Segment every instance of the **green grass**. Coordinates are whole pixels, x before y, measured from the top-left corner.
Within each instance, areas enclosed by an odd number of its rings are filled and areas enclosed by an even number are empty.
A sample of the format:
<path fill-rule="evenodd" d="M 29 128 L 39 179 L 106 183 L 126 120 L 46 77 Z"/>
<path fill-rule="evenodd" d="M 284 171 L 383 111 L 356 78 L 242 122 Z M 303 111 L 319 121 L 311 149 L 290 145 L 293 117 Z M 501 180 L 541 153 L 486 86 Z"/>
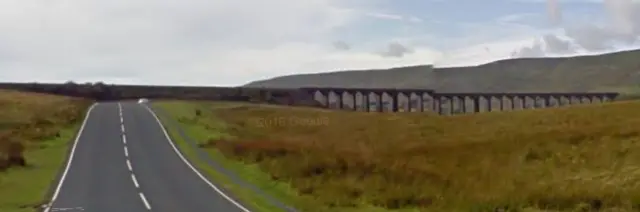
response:
<path fill-rule="evenodd" d="M 48 202 L 44 199 L 50 187 L 56 176 L 65 162 L 68 146 L 72 141 L 79 124 L 66 128 L 60 131 L 61 137 L 48 140 L 42 142 L 44 148 L 27 151 L 25 155 L 29 162 L 30 166 L 25 168 L 12 168 L 4 173 L 0 173 L 0 211 L 5 212 L 29 212 L 34 211 L 33 206 Z"/>
<path fill-rule="evenodd" d="M 277 207 L 273 206 L 262 197 L 256 194 L 251 190 L 235 184 L 225 175 L 217 172 L 204 161 L 199 159 L 196 152 L 179 134 L 172 124 L 165 119 L 170 118 L 175 120 L 188 119 L 193 119 L 195 115 L 193 112 L 197 105 L 171 101 L 173 102 L 162 102 L 154 103 L 155 106 L 164 110 L 171 117 L 164 117 L 158 114 L 166 128 L 172 139 L 185 156 L 201 171 L 210 179 L 218 185 L 220 185 L 226 190 L 231 192 L 233 197 L 236 197 L 246 207 L 254 211 L 265 211 L 263 212 L 282 211 Z M 287 202 L 297 196 L 286 184 L 274 182 L 255 165 L 251 165 L 227 159 L 221 153 L 214 149 L 206 149 L 207 153 L 216 161 L 225 167 L 226 169 L 231 170 L 244 180 L 254 185 L 276 197 Z M 186 123 L 176 121 L 185 132 L 193 139 L 199 143 L 203 143 L 210 139 L 217 139 L 225 136 L 224 128 L 224 124 L 218 120 L 206 120 L 206 123 Z M 213 129 L 207 129 L 207 125 Z"/>
<path fill-rule="evenodd" d="M 363 211 L 370 212 L 385 212 L 389 211 L 400 212 L 412 212 L 418 210 L 412 209 L 391 210 L 365 205 L 358 208 L 329 208 L 321 204 L 310 196 L 301 196 L 287 183 L 272 180 L 271 175 L 265 172 L 256 164 L 249 164 L 225 157 L 217 148 L 201 148 L 213 159 L 227 169 L 232 171 L 244 181 L 254 185 L 278 200 L 301 211 L 307 212 L 316 211 L 347 212 Z M 205 102 L 166 101 L 153 103 L 156 107 L 161 108 L 171 116 L 189 136 L 199 144 L 207 144 L 210 140 L 227 139 L 233 139 L 223 121 L 215 117 L 211 110 L 222 109 L 237 107 L 237 103 L 217 103 L 213 104 Z M 164 119 L 165 126 L 168 130 L 171 137 L 185 155 L 189 159 L 213 181 L 219 183 L 253 211 L 260 212 L 282 211 L 265 201 L 262 197 L 247 189 L 236 185 L 228 178 L 222 174 L 218 173 L 197 157 L 195 150 L 180 137 L 178 132 Z M 196 109 L 202 112 L 199 119 L 195 114 Z M 159 117 L 163 119 L 168 117 Z"/>
<path fill-rule="evenodd" d="M 219 151 L 230 160 L 237 160 L 259 165 L 257 184 L 272 183 L 271 179 L 290 185 L 302 194 L 314 197 L 314 202 L 298 202 L 298 196 L 280 198 L 304 211 L 314 211 L 313 206 L 335 207 L 332 211 L 339 211 L 348 206 L 353 211 L 390 211 L 382 209 L 372 209 L 369 205 L 397 209 L 440 212 L 494 211 L 639 211 L 640 148 L 640 101 L 624 101 L 611 103 L 508 112 L 479 113 L 456 116 L 439 116 L 427 113 L 364 113 L 248 104 L 176 103 L 172 107 L 181 108 L 184 115 L 176 117 L 185 125 L 203 126 L 202 136 L 188 130 L 189 134 L 199 136 L 207 151 Z M 206 138 L 206 132 L 216 132 L 216 137 Z M 220 140 L 221 135 L 230 136 Z"/>
<path fill-rule="evenodd" d="M 0 212 L 13 212 L 34 211 L 34 207 L 48 203 L 48 193 L 57 175 L 63 166 L 69 145 L 85 114 L 87 108 L 94 102 L 88 99 L 75 98 L 60 96 L 26 92 L 0 90 Z"/>

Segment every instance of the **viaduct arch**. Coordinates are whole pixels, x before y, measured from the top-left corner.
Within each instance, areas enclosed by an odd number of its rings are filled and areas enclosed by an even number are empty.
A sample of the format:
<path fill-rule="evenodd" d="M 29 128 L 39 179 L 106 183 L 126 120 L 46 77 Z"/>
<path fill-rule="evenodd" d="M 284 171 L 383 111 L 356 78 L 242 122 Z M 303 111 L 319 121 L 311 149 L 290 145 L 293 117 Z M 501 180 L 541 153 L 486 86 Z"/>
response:
<path fill-rule="evenodd" d="M 620 94 L 612 92 L 604 92 L 580 93 L 576 92 L 538 93 L 441 93 L 428 89 L 385 89 L 351 88 L 311 87 L 299 88 L 312 96 L 317 101 L 321 103 L 323 107 L 335 109 L 374 112 L 417 112 L 432 111 L 443 115 L 484 112 L 491 111 L 500 111 L 537 108 L 557 107 L 569 105 L 599 103 L 613 101 Z"/>

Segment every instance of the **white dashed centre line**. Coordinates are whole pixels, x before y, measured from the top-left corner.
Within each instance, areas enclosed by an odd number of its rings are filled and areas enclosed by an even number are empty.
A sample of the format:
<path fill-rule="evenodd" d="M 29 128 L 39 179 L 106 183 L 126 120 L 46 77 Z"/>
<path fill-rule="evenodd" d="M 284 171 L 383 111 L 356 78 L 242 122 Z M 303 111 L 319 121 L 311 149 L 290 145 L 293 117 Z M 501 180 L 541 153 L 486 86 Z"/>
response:
<path fill-rule="evenodd" d="M 126 162 L 127 166 L 129 170 L 129 171 L 133 171 L 132 168 L 130 161 L 127 159 Z"/>
<path fill-rule="evenodd" d="M 134 174 L 131 174 L 131 177 L 134 184 L 136 188 L 139 188 L 139 185 L 137 180 Z"/>
<path fill-rule="evenodd" d="M 128 169 L 131 173 L 131 178 L 133 182 L 136 189 L 140 189 L 140 186 L 137 180 L 133 171 L 131 163 L 129 159 L 129 154 L 127 144 L 127 140 L 125 130 L 124 121 L 122 112 L 122 108 L 120 103 L 118 103 L 118 105 L 120 120 L 122 135 L 122 141 L 124 145 L 124 153 L 126 160 L 126 164 Z M 143 203 L 148 210 L 151 210 L 151 206 L 142 192 L 139 192 L 139 195 Z"/>
<path fill-rule="evenodd" d="M 146 198 L 143 193 L 139 193 L 139 195 L 143 202 L 145 206 L 148 210 L 151 210 L 151 207 L 148 202 Z"/>

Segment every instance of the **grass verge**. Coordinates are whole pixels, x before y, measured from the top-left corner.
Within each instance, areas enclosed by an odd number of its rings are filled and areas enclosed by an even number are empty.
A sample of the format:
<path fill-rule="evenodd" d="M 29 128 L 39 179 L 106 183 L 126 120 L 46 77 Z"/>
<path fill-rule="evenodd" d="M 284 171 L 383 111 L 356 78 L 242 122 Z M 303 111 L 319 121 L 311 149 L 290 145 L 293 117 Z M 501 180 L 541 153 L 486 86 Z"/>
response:
<path fill-rule="evenodd" d="M 190 104 L 183 102 L 173 101 L 155 102 L 153 106 L 161 109 L 170 117 L 159 116 L 173 140 L 188 159 L 211 180 L 233 194 L 234 197 L 239 200 L 252 210 L 268 212 L 283 210 L 275 206 L 262 196 L 257 194 L 254 190 L 235 183 L 230 177 L 218 171 L 197 155 L 197 150 L 184 139 L 172 124 L 179 124 L 179 127 L 191 138 L 199 144 L 205 143 L 208 139 L 219 139 L 228 136 L 223 130 L 224 123 L 214 119 L 202 120 L 204 122 L 191 122 L 186 120 L 194 120 L 195 116 L 192 112 L 200 106 L 197 104 Z M 215 149 L 203 149 L 209 157 L 226 169 L 232 172 L 242 180 L 258 187 L 279 199 L 289 199 L 296 195 L 290 192 L 293 190 L 283 183 L 275 183 L 269 179 L 264 179 L 270 176 L 262 173 L 256 165 L 244 164 L 238 161 L 230 160 L 223 156 L 220 152 Z M 174 121 L 167 120 L 169 118 Z"/>
<path fill-rule="evenodd" d="M 197 103 L 172 103 L 171 108 L 182 108 L 181 122 L 207 129 L 199 132 L 201 145 L 207 151 L 221 154 L 230 159 L 258 166 L 265 182 L 274 180 L 288 185 L 296 191 L 286 191 L 292 196 L 280 198 L 295 203 L 298 198 L 308 198 L 314 201 L 298 205 L 320 205 L 336 211 L 346 209 L 357 211 L 371 211 L 370 206 L 391 210 L 401 209 L 429 211 L 640 211 L 640 102 L 629 101 L 557 108 L 447 116 L 411 113 L 365 113 L 253 105 L 228 105 Z M 225 136 L 205 136 L 210 132 L 220 132 L 222 128 Z"/>
<path fill-rule="evenodd" d="M 83 118 L 84 112 L 92 102 L 87 100 L 40 94 L 0 90 L 0 117 L 0 212 L 20 212 L 33 211 L 40 205 L 47 203 L 48 193 L 51 185 L 63 165 L 66 158 L 68 148 Z"/>
<path fill-rule="evenodd" d="M 47 144 L 46 148 L 28 151 L 24 154 L 33 166 L 24 168 L 11 168 L 5 173 L 0 175 L 0 211 L 7 212 L 21 212 L 34 211 L 34 207 L 47 202 L 44 198 L 47 194 L 47 190 L 51 185 L 52 181 L 65 162 L 67 150 L 79 126 L 78 124 L 77 127 L 73 127 L 61 130 L 61 137 L 42 142 Z"/>
<path fill-rule="evenodd" d="M 391 210 L 365 205 L 360 208 L 341 208 L 329 207 L 319 203 L 314 197 L 301 195 L 296 189 L 291 187 L 289 183 L 275 180 L 271 174 L 264 172 L 258 164 L 247 163 L 240 160 L 235 160 L 226 156 L 216 148 L 210 148 L 207 144 L 212 140 L 228 139 L 234 136 L 229 133 L 224 121 L 215 117 L 213 112 L 208 109 L 221 109 L 237 107 L 237 103 L 218 103 L 213 105 L 209 103 L 203 102 L 165 101 L 153 103 L 155 106 L 168 112 L 169 116 L 176 121 L 189 137 L 195 140 L 201 151 L 205 151 L 208 156 L 235 174 L 244 181 L 255 186 L 269 195 L 286 204 L 294 207 L 300 211 L 330 211 L 341 212 L 364 211 L 370 212 L 387 211 L 416 211 L 412 209 Z M 171 129 L 171 125 L 167 124 L 172 138 L 180 147 L 187 157 L 194 161 L 201 170 L 205 170 L 211 179 L 220 183 L 243 202 L 248 203 L 256 211 L 282 211 L 265 200 L 261 195 L 257 195 L 254 191 L 239 186 L 230 180 L 228 176 L 219 173 L 205 162 L 198 158 L 195 151 L 184 139 L 180 137 L 176 129 Z M 163 123 L 170 123 L 167 119 Z M 198 115 L 193 111 L 199 111 Z"/>

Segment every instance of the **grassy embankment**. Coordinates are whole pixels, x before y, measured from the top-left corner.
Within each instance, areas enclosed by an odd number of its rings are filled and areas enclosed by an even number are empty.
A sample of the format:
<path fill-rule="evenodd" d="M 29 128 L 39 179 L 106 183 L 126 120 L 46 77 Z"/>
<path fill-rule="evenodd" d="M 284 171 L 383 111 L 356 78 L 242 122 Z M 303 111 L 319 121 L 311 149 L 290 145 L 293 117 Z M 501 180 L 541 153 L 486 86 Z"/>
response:
<path fill-rule="evenodd" d="M 63 165 L 69 145 L 72 141 L 77 130 L 84 117 L 84 113 L 92 101 L 49 95 L 0 90 L 0 212 L 21 212 L 34 211 L 34 207 L 46 203 L 46 196 L 52 182 Z"/>
<path fill-rule="evenodd" d="M 263 197 L 257 194 L 252 190 L 236 184 L 227 176 L 217 171 L 206 163 L 208 162 L 199 159 L 195 149 L 190 146 L 185 139 L 180 136 L 173 124 L 177 123 L 186 133 L 200 145 L 205 144 L 210 139 L 221 139 L 229 136 L 229 134 L 223 130 L 224 124 L 219 120 L 211 118 L 202 118 L 202 115 L 197 116 L 193 113 L 202 107 L 219 108 L 223 108 L 229 106 L 224 104 L 212 106 L 208 104 L 203 105 L 196 103 L 189 103 L 174 101 L 168 102 L 155 102 L 154 106 L 162 109 L 167 112 L 168 117 L 158 114 L 173 140 L 187 158 L 189 158 L 194 164 L 200 170 L 209 178 L 220 185 L 226 190 L 232 192 L 234 197 L 242 202 L 246 206 L 253 210 L 263 212 L 276 212 L 281 210 L 271 204 Z M 289 200 L 297 196 L 286 184 L 274 182 L 255 165 L 248 165 L 241 162 L 228 159 L 221 152 L 214 148 L 202 148 L 208 155 L 222 166 L 238 175 L 242 180 L 258 187 L 267 192 L 272 196 L 280 199 Z M 295 202 L 312 202 L 309 198 L 295 198 Z M 165 120 L 168 118 L 174 119 L 176 122 Z"/>
<path fill-rule="evenodd" d="M 413 113 L 377 114 L 249 105 L 238 105 L 226 107 L 200 103 L 162 103 L 203 145 L 207 152 L 222 153 L 227 157 L 255 165 L 246 166 L 230 161 L 231 167 L 252 175 L 243 175 L 259 185 L 269 185 L 271 179 L 289 184 L 291 189 L 283 185 L 265 190 L 277 193 L 284 200 L 304 210 L 315 206 L 352 208 L 356 211 L 373 211 L 365 208 L 373 205 L 382 208 L 418 208 L 422 211 L 530 211 L 586 211 L 600 209 L 614 211 L 640 211 L 640 103 L 636 101 L 512 112 L 497 112 L 447 117 Z M 300 202 L 296 193 L 316 200 Z M 223 132 L 229 136 L 218 136 Z"/>

